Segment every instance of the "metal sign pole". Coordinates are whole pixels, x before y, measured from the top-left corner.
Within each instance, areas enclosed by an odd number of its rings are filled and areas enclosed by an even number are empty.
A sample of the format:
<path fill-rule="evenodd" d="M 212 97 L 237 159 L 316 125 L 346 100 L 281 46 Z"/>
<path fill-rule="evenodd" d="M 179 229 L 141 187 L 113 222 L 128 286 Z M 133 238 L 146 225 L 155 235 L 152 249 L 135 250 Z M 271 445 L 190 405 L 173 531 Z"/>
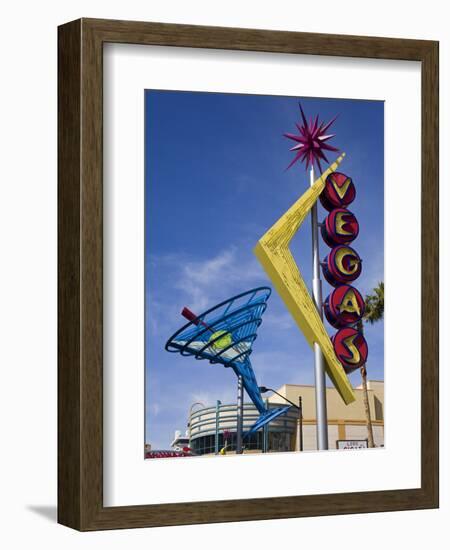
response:
<path fill-rule="evenodd" d="M 325 361 L 322 352 L 318 343 L 314 341 L 315 378 L 316 422 L 317 446 L 318 450 L 328 450 L 328 445 L 327 409 L 326 398 Z M 320 318 L 323 319 L 322 304 L 322 286 L 320 276 L 319 242 L 318 237 L 318 216 L 317 203 L 315 203 L 311 210 L 312 234 L 312 265 L 313 269 L 312 288 L 313 300 L 319 313 Z M 310 186 L 314 185 L 314 167 L 310 168 Z"/>
<path fill-rule="evenodd" d="M 242 443 L 243 421 L 243 380 L 242 375 L 239 375 L 238 378 L 237 407 L 237 416 L 236 439 L 236 453 L 241 455 L 242 451 Z"/>

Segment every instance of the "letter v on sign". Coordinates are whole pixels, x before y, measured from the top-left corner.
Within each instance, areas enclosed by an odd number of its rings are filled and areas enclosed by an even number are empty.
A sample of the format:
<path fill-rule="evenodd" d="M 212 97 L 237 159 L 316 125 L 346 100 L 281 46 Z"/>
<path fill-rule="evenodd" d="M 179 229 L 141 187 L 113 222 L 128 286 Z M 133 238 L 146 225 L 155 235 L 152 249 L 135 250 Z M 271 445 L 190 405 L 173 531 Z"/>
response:
<path fill-rule="evenodd" d="M 346 193 L 348 188 L 351 181 L 351 179 L 347 178 L 342 185 L 343 186 L 339 186 L 334 180 L 332 181 L 333 185 L 333 186 L 341 200 L 343 199 Z"/>
<path fill-rule="evenodd" d="M 336 356 L 333 346 L 295 261 L 289 249 L 290 242 L 321 193 L 325 184 L 326 177 L 337 169 L 345 154 L 338 158 L 263 236 L 256 245 L 254 252 L 295 321 L 312 348 L 316 341 L 320 347 L 325 358 L 327 373 L 344 402 L 348 404 L 355 400 L 354 392 L 342 365 Z"/>

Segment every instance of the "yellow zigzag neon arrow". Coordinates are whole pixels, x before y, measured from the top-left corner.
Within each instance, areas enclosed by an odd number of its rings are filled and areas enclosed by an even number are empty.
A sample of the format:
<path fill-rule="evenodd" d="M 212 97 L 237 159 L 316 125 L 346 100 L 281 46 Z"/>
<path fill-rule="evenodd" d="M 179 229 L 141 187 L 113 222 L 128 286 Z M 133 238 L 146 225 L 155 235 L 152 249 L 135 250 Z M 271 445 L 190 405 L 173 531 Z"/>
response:
<path fill-rule="evenodd" d="M 335 354 L 333 346 L 307 288 L 296 263 L 289 249 L 289 244 L 305 218 L 317 200 L 325 185 L 326 176 L 335 171 L 346 153 L 339 157 L 262 237 L 255 247 L 254 252 L 309 344 L 313 347 L 314 341 L 318 343 L 325 358 L 326 366 L 326 371 L 344 402 L 348 404 L 355 400 L 354 392 L 342 366 Z"/>

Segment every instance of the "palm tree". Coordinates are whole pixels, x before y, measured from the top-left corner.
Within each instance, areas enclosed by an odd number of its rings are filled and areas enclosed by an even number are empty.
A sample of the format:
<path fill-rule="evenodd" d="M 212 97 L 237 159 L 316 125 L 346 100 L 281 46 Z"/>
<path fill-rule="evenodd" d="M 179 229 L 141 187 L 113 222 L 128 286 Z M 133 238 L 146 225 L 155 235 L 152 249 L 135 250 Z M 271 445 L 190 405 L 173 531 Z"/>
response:
<path fill-rule="evenodd" d="M 365 310 L 363 318 L 358 324 L 358 330 L 362 333 L 364 332 L 363 325 L 363 321 L 370 324 L 373 324 L 383 319 L 384 313 L 384 282 L 381 282 L 373 289 L 373 293 L 365 296 Z M 367 387 L 367 375 L 366 364 L 360 367 L 361 378 L 362 378 L 363 395 L 368 433 L 368 446 L 372 448 L 374 447 L 373 429 L 370 411 Z"/>
<path fill-rule="evenodd" d="M 377 287 L 373 289 L 374 294 L 367 295 L 365 299 L 366 308 L 364 316 L 364 320 L 369 323 L 372 324 L 382 319 L 384 315 L 384 282 L 380 282 Z"/>

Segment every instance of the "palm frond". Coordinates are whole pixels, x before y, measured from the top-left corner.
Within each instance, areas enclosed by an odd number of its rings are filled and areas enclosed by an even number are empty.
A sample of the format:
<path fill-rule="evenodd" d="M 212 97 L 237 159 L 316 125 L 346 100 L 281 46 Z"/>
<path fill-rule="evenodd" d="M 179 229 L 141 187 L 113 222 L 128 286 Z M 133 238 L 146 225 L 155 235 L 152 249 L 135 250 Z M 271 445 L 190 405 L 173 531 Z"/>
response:
<path fill-rule="evenodd" d="M 380 282 L 373 290 L 371 294 L 366 295 L 365 300 L 365 307 L 364 320 L 370 324 L 374 324 L 374 323 L 383 319 L 384 315 L 384 282 Z"/>

